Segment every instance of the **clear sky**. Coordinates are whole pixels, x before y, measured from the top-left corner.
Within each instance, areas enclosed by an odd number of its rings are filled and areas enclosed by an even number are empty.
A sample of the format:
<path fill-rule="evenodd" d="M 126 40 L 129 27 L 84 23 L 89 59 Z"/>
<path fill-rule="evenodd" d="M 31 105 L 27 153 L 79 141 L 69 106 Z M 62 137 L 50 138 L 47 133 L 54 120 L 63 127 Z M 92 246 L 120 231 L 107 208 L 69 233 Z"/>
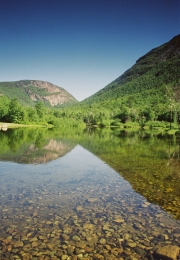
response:
<path fill-rule="evenodd" d="M 176 35 L 180 33 L 180 0 L 0 0 L 0 81 L 12 81 L 24 79 L 34 79 L 47 81 L 64 88 L 80 101 L 96 92 L 114 80 L 135 63 L 137 59 L 153 48 L 158 46 L 168 41 Z"/>

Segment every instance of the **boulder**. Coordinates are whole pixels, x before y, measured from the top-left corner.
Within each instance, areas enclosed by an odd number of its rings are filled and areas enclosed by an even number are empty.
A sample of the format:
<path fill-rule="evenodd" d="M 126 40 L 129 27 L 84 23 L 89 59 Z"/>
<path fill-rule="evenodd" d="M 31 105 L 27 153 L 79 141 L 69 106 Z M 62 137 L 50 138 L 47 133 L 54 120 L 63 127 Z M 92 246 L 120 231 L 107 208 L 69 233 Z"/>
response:
<path fill-rule="evenodd" d="M 180 248 L 178 246 L 172 245 L 168 245 L 158 248 L 156 252 L 155 253 L 155 257 L 159 258 L 157 259 L 166 260 L 177 260 L 177 256 L 179 255 Z"/>

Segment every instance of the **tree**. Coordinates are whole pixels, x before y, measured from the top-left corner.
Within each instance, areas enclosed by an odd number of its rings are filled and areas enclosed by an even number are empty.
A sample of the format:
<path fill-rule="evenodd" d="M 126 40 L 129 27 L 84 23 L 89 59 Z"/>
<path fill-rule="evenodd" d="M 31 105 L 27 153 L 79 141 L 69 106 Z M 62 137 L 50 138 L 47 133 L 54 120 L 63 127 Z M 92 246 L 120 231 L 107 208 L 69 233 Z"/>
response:
<path fill-rule="evenodd" d="M 45 110 L 44 103 L 40 101 L 41 102 L 37 102 L 35 106 L 36 110 L 36 111 L 38 115 L 41 120 L 44 120 L 45 112 Z"/>
<path fill-rule="evenodd" d="M 15 98 L 10 101 L 8 113 L 6 119 L 7 117 L 7 121 L 15 123 L 20 123 L 18 122 L 25 121 L 27 119 L 27 115 L 25 110 L 26 109 L 22 107 L 19 103 L 17 99 L 18 98 Z"/>
<path fill-rule="evenodd" d="M 10 101 L 7 97 L 3 96 L 0 96 L 0 119 L 3 120 L 8 113 L 9 105 Z"/>
<path fill-rule="evenodd" d="M 27 109 L 26 107 L 28 117 L 28 121 L 31 122 L 37 122 L 39 118 L 37 112 L 35 108 L 29 107 Z"/>

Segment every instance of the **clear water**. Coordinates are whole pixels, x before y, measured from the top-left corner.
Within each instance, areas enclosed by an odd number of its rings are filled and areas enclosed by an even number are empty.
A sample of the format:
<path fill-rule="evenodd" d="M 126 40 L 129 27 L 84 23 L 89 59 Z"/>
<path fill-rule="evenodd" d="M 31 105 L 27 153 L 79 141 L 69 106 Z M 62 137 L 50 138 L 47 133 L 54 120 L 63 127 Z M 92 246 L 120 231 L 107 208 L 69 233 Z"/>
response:
<path fill-rule="evenodd" d="M 176 220 L 159 206 L 150 202 L 140 194 L 134 191 L 130 183 L 123 178 L 119 173 L 102 160 L 82 146 L 87 147 L 87 135 L 72 139 L 72 133 L 69 139 L 59 135 L 55 138 L 44 136 L 44 143 L 37 147 L 34 140 L 30 142 L 26 139 L 16 151 L 11 150 L 1 151 L 0 176 L 0 259 L 135 259 L 148 259 L 159 246 L 171 244 L 180 246 L 180 222 Z M 88 142 L 90 149 L 93 144 L 92 134 Z M 98 157 L 103 157 L 104 148 L 102 152 Z M 106 143 L 107 139 L 101 137 Z M 113 155 L 111 150 L 113 162 Z"/>

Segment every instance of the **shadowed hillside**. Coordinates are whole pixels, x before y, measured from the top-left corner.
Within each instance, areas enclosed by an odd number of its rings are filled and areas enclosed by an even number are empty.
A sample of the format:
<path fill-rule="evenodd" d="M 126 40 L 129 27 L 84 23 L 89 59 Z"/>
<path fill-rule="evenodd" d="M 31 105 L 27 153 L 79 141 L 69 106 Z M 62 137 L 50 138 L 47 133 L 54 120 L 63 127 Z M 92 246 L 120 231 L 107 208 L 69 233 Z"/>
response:
<path fill-rule="evenodd" d="M 135 65 L 134 65 L 114 81 L 101 90 L 85 100 L 84 102 L 99 102 L 103 100 L 107 100 L 127 97 L 127 101 L 130 98 L 132 103 L 136 99 L 130 95 L 141 95 L 145 97 L 149 94 L 156 94 L 161 93 L 165 94 L 168 92 L 167 87 L 174 91 L 174 97 L 179 101 L 179 96 L 180 80 L 180 34 L 168 42 L 152 50 L 137 60 Z"/>
<path fill-rule="evenodd" d="M 109 126 L 113 127 L 154 128 L 161 128 L 167 130 L 172 129 L 176 131 L 180 128 L 180 35 L 177 35 L 168 42 L 152 50 L 137 60 L 135 64 L 128 70 L 115 80 L 104 88 L 88 98 L 81 102 L 77 102 L 69 93 L 62 89 L 49 83 L 41 81 L 22 81 L 7 83 L 0 83 L 0 93 L 12 98 L 17 97 L 23 104 L 30 105 L 35 105 L 36 110 L 25 109 L 21 107 L 14 101 L 8 101 L 4 96 L 0 97 L 0 117 L 2 121 L 11 122 L 35 122 L 42 121 L 56 126 L 69 125 L 75 126 L 80 123 L 86 123 L 86 125 L 95 125 L 100 127 Z M 60 109 L 46 110 L 36 101 L 43 101 L 46 106 L 53 106 Z"/>
<path fill-rule="evenodd" d="M 119 77 L 111 83 L 93 95 L 73 107 L 73 111 L 71 108 L 67 109 L 67 114 L 83 118 L 84 121 L 89 124 L 94 124 L 102 126 L 107 125 L 120 126 L 121 123 L 136 124 L 136 123 L 142 126 L 150 121 L 152 125 L 158 125 L 153 121 L 164 121 L 177 124 L 180 120 L 180 40 L 180 35 L 177 35 L 170 41 L 152 50 L 137 60 L 135 64 L 130 69 L 126 71 Z"/>

